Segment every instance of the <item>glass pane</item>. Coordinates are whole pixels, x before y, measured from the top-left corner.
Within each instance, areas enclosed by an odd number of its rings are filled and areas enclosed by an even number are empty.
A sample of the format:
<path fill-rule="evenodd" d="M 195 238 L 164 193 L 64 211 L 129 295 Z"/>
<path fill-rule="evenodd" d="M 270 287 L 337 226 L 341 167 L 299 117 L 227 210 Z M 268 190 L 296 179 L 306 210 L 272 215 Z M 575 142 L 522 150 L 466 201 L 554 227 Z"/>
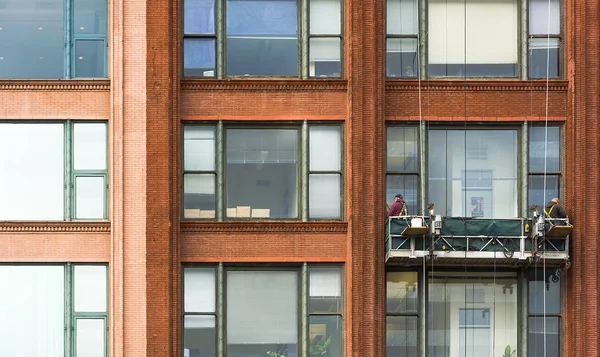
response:
<path fill-rule="evenodd" d="M 341 340 L 342 322 L 340 316 L 309 316 L 309 357 L 320 357 L 324 356 L 331 357 L 342 357 L 342 345 Z M 294 354 L 287 354 L 284 356 L 290 356 Z"/>
<path fill-rule="evenodd" d="M 418 175 L 386 175 L 386 202 L 388 206 L 391 206 L 395 200 L 395 195 L 402 194 L 406 203 L 409 215 L 412 214 L 418 214 Z"/>
<path fill-rule="evenodd" d="M 0 336 L 2 336 L 0 346 L 0 356 L 35 357 L 64 357 L 65 353 L 64 348 L 64 307 L 65 303 L 64 288 L 64 266 L 50 266 L 0 265 L 0 284 L 3 292 L 12 292 L 0 294 L 0 315 L 2 319 L 0 326 Z"/>
<path fill-rule="evenodd" d="M 400 172 L 404 172 L 408 171 L 417 172 L 419 164 L 418 159 L 418 129 L 415 127 L 387 127 L 387 171 Z"/>
<path fill-rule="evenodd" d="M 387 0 L 387 35 L 417 35 L 418 31 L 418 8 L 416 0 Z"/>
<path fill-rule="evenodd" d="M 321 34 L 328 34 L 339 35 L 341 32 L 341 7 L 340 0 L 310 0 L 310 7 L 309 11 L 310 17 L 310 35 Z"/>
<path fill-rule="evenodd" d="M 529 297 L 529 313 L 534 314 L 541 314 L 545 313 L 550 314 L 560 314 L 561 310 L 561 287 L 560 270 L 556 269 L 539 269 L 528 269 L 529 281 L 529 289 L 528 293 Z"/>
<path fill-rule="evenodd" d="M 560 343 L 561 341 L 560 326 L 560 317 L 530 317 L 528 320 L 528 357 L 561 357 Z"/>
<path fill-rule="evenodd" d="M 216 283 L 215 268 L 184 268 L 184 312 L 201 312 L 208 313 L 216 311 Z"/>
<path fill-rule="evenodd" d="M 106 340 L 105 335 L 105 323 L 103 319 L 76 319 L 76 357 L 105 357 L 105 344 Z"/>
<path fill-rule="evenodd" d="M 77 312 L 107 312 L 107 266 L 77 265 L 74 268 L 74 310 Z"/>
<path fill-rule="evenodd" d="M 429 200 L 435 203 L 436 213 L 447 216 L 498 218 L 517 217 L 517 130 L 431 130 L 429 136 Z"/>
<path fill-rule="evenodd" d="M 248 218 L 253 210 L 261 210 L 261 217 L 282 218 L 293 218 L 298 217 L 298 131 L 293 129 L 227 129 L 226 134 L 226 207 L 228 211 L 227 217 L 235 217 Z"/>
<path fill-rule="evenodd" d="M 85 124 L 75 123 L 73 127 L 74 133 L 74 170 L 106 170 L 107 166 L 107 125 L 103 123 L 87 123 Z"/>
<path fill-rule="evenodd" d="M 227 48 L 227 74 L 235 76 L 239 75 L 276 76 L 298 76 L 298 6 L 296 0 L 227 0 L 226 18 Z"/>
<path fill-rule="evenodd" d="M 560 0 L 529 0 L 529 34 L 534 35 L 553 34 L 557 35 L 560 34 Z"/>
<path fill-rule="evenodd" d="M 216 356 L 216 339 L 215 316 L 184 316 L 184 346 L 183 357 L 193 357 Z"/>
<path fill-rule="evenodd" d="M 386 69 L 387 77 L 416 77 L 418 73 L 417 48 L 417 39 L 395 38 L 387 38 L 386 57 Z"/>
<path fill-rule="evenodd" d="M 342 313 L 343 306 L 342 301 L 342 274 L 340 268 L 337 267 L 333 268 L 309 268 L 310 281 L 309 284 L 309 313 L 330 313 L 328 314 Z"/>
<path fill-rule="evenodd" d="M 184 0 L 184 7 L 183 11 L 184 15 L 184 34 L 215 34 L 215 0 Z"/>
<path fill-rule="evenodd" d="M 483 77 L 516 77 L 518 73 L 517 63 L 518 57 L 518 27 L 519 22 L 517 0 L 478 1 L 470 0 L 465 3 L 460 1 L 452 2 L 444 0 L 428 0 L 428 45 L 429 75 L 434 76 L 460 76 Z M 468 30 L 465 43 L 465 25 Z"/>
<path fill-rule="evenodd" d="M 314 171 L 332 171 L 341 170 L 341 135 L 339 126 L 311 126 L 309 130 L 310 146 L 310 159 L 309 157 L 310 166 L 309 170 Z"/>
<path fill-rule="evenodd" d="M 560 127 L 530 127 L 529 132 L 529 171 L 532 172 L 542 173 L 547 172 L 557 172 L 561 171 L 561 150 Z"/>
<path fill-rule="evenodd" d="M 185 174 L 184 179 L 183 192 L 184 218 L 215 218 L 216 216 L 215 174 Z"/>
<path fill-rule="evenodd" d="M 76 177 L 76 219 L 103 219 L 105 216 L 105 181 L 104 177 Z"/>
<path fill-rule="evenodd" d="M 418 355 L 417 338 L 417 334 L 418 316 L 387 316 L 386 321 L 386 357 L 410 357 Z M 439 354 L 430 354 L 430 356 L 444 356 Z"/>
<path fill-rule="evenodd" d="M 207 77 L 215 77 L 215 39 L 211 38 L 184 38 L 184 76 Z"/>
<path fill-rule="evenodd" d="M 226 354 L 230 356 L 263 357 L 269 352 L 273 352 L 287 356 L 298 356 L 298 273 L 294 271 L 227 271 L 226 316 L 226 333 L 227 347 Z"/>
<path fill-rule="evenodd" d="M 309 177 L 309 218 L 341 218 L 341 176 L 338 174 L 311 174 Z"/>
<path fill-rule="evenodd" d="M 560 198 L 560 177 L 557 175 L 546 175 L 546 178 L 542 175 L 530 175 L 528 179 L 528 189 L 529 193 L 528 200 L 528 208 L 532 205 L 538 205 L 538 213 L 542 214 L 542 211 L 548 202 L 549 202 L 554 198 Z"/>
<path fill-rule="evenodd" d="M 0 78 L 64 78 L 64 55 L 63 0 L 29 1 L 0 0 Z"/>
<path fill-rule="evenodd" d="M 106 58 L 105 51 L 105 44 L 104 40 L 77 40 L 75 46 L 75 77 L 93 78 L 106 77 L 104 72 Z"/>
<path fill-rule="evenodd" d="M 0 178 L 0 220 L 64 220 L 64 124 L 22 124 L 0 123 Z"/>
<path fill-rule="evenodd" d="M 310 38 L 310 47 L 309 51 L 310 55 L 310 76 L 315 77 L 341 77 L 340 45 L 341 43 L 340 38 Z"/>
<path fill-rule="evenodd" d="M 107 0 L 78 0 L 73 2 L 74 10 L 74 32 L 77 34 L 107 34 Z"/>
<path fill-rule="evenodd" d="M 214 127 L 192 126 L 184 126 L 184 170 L 209 171 L 215 171 L 215 132 Z"/>
<path fill-rule="evenodd" d="M 387 313 L 393 313 L 416 312 L 418 309 L 418 274 L 415 272 L 387 272 L 387 300 L 386 305 L 387 309 Z"/>
<path fill-rule="evenodd" d="M 555 78 L 560 76 L 559 70 L 560 40 L 557 38 L 544 39 L 540 38 L 531 38 L 529 41 L 529 56 L 528 60 L 529 76 L 531 78 L 546 78 L 546 76 Z"/>
<path fill-rule="evenodd" d="M 432 356 L 450 356 L 452 350 L 459 350 L 458 356 L 469 357 L 490 356 L 499 356 L 504 353 L 506 346 L 511 346 L 512 351 L 517 348 L 518 311 L 517 296 L 518 296 L 516 274 L 512 273 L 477 272 L 471 273 L 459 272 L 449 273 L 436 273 L 435 277 L 430 277 L 428 300 L 429 305 L 428 326 L 428 338 L 429 350 Z"/>

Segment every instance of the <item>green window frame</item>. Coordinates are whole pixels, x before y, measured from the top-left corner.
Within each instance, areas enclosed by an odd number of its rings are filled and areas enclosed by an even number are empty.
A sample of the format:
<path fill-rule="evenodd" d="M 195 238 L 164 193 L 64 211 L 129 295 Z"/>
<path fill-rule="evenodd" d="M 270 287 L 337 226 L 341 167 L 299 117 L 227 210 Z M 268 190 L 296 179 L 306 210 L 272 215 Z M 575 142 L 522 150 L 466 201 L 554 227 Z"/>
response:
<path fill-rule="evenodd" d="M 296 291 L 289 293 L 297 297 L 294 311 L 286 311 L 296 316 L 297 341 L 295 355 L 304 355 L 308 357 L 318 357 L 324 355 L 331 357 L 344 357 L 344 283 L 343 266 L 330 264 L 313 264 L 270 266 L 260 265 L 228 266 L 221 263 L 217 265 L 182 265 L 182 302 L 181 321 L 182 325 L 181 356 L 192 357 L 208 353 L 221 357 L 227 356 L 228 343 L 227 336 L 234 330 L 228 330 L 227 301 L 241 290 L 228 291 L 228 273 L 237 274 L 283 273 L 289 277 L 294 277 Z M 286 357 L 285 350 L 290 348 L 290 344 L 282 343 L 265 353 L 270 357 Z M 205 323 L 209 320 L 214 321 L 214 325 Z M 214 345 L 209 346 L 209 341 L 214 341 Z M 204 318 L 204 326 L 200 321 Z"/>
<path fill-rule="evenodd" d="M 227 71 L 228 26 L 237 26 L 232 16 L 239 15 L 236 11 L 228 11 L 227 7 L 237 0 L 183 0 L 182 5 L 181 30 L 181 51 L 182 55 L 181 72 L 183 77 L 194 78 L 268 77 L 333 78 L 342 78 L 344 65 L 343 56 L 344 41 L 343 36 L 343 0 L 279 0 L 282 4 L 286 2 L 295 2 L 297 23 L 294 36 L 297 36 L 297 44 L 281 52 L 295 51 L 297 55 L 296 66 L 293 70 L 288 69 L 279 73 L 234 73 L 237 69 Z M 282 34 L 283 30 L 274 28 L 266 47 L 275 49 L 277 45 L 273 42 L 291 36 Z M 247 31 L 261 32 L 259 18 L 268 21 L 269 11 L 277 11 L 274 6 L 263 14 L 256 14 L 256 29 Z M 268 66 L 268 61 L 257 61 Z M 255 35 L 257 40 L 265 35 Z M 247 34 L 245 38 L 253 38 L 251 34 Z M 322 18 L 328 19 L 327 23 L 323 23 Z M 228 19 L 228 13 L 232 18 Z M 332 15 L 337 12 L 338 16 Z"/>
<path fill-rule="evenodd" d="M 421 174 L 422 170 L 421 166 L 419 141 L 421 137 L 418 126 L 400 126 L 388 125 L 386 129 L 386 203 L 389 207 L 394 201 L 395 195 L 399 193 L 403 195 L 408 207 L 408 211 L 410 215 L 419 214 L 421 207 Z"/>
<path fill-rule="evenodd" d="M 270 125 L 258 125 L 248 126 L 233 124 L 188 123 L 182 126 L 182 198 L 181 212 L 183 220 L 299 220 L 303 221 L 316 220 L 340 220 L 344 218 L 343 141 L 343 128 L 341 124 L 323 123 L 308 124 L 305 120 L 302 124 Z M 259 165 L 262 157 L 262 164 L 291 162 L 296 165 L 292 168 L 287 168 L 286 175 L 296 191 L 286 190 L 288 197 L 284 204 L 291 213 L 282 215 L 272 208 L 276 207 L 264 202 L 262 206 L 253 206 L 250 198 L 234 203 L 241 196 L 231 193 L 228 189 L 239 185 L 229 187 L 227 172 L 228 158 L 234 159 L 234 155 L 251 155 L 255 160 L 243 161 L 244 165 Z M 268 132 L 272 133 L 270 140 L 282 140 L 274 133 L 284 133 L 288 139 L 293 135 L 296 144 L 290 152 L 289 143 L 285 145 L 287 152 L 278 152 L 283 146 L 260 149 L 257 145 L 263 145 Z M 246 174 L 234 175 L 238 178 L 256 179 L 256 188 L 263 189 L 269 186 L 273 175 L 266 171 L 262 171 L 263 177 L 254 178 Z M 239 148 L 236 140 L 227 141 L 228 136 L 232 137 L 235 131 L 238 138 L 244 132 L 261 136 L 264 132 L 265 138 L 247 139 L 249 143 L 242 143 L 243 148 Z M 318 154 L 317 150 L 328 150 L 333 154 L 326 157 L 317 155 L 311 160 L 311 152 Z M 275 188 L 276 197 L 285 197 L 282 187 L 278 192 Z M 280 160 L 270 161 L 273 155 L 282 155 Z M 233 196 L 231 207 L 227 204 L 229 193 Z M 252 172 L 258 172 L 258 168 L 249 167 Z M 243 213 L 238 212 L 241 206 Z"/>
<path fill-rule="evenodd" d="M 562 281 L 561 276 L 564 271 L 560 268 L 543 268 L 539 266 L 531 267 L 527 272 L 528 282 L 528 296 L 527 323 L 528 343 L 527 356 L 533 357 L 541 355 L 549 357 L 560 357 L 562 349 Z M 550 334 L 554 336 L 548 336 Z"/>
<path fill-rule="evenodd" d="M 419 344 L 420 330 L 422 312 L 419 303 L 421 299 L 422 289 L 420 279 L 419 272 L 415 271 L 388 271 L 386 274 L 386 357 L 403 356 L 417 356 L 423 347 Z"/>
<path fill-rule="evenodd" d="M 531 207 L 534 204 L 538 206 L 538 212 L 542 214 L 544 208 L 548 202 L 554 198 L 561 198 L 562 191 L 562 131 L 560 126 L 533 126 L 529 126 L 528 135 L 528 203 L 527 207 Z M 545 196 L 543 191 L 544 184 L 546 189 Z M 545 161 L 542 159 L 547 155 Z M 545 144 L 547 138 L 547 144 Z"/>
<path fill-rule="evenodd" d="M 38 274 L 42 273 L 44 268 L 62 268 L 62 289 L 61 296 L 63 300 L 63 315 L 57 325 L 56 335 L 60 335 L 63 345 L 57 347 L 62 351 L 61 356 L 73 357 L 86 356 L 86 347 L 88 352 L 94 352 L 96 356 L 108 357 L 108 312 L 109 303 L 108 294 L 109 288 L 108 265 L 104 263 L 69 263 L 56 264 L 26 264 L 4 263 L 0 264 L 0 273 L 6 268 L 40 268 Z M 90 325 L 85 326 L 84 322 L 91 322 L 95 324 L 93 329 L 89 330 Z M 85 342 L 78 343 L 78 337 L 84 336 Z M 14 329 L 15 323 L 5 320 L 0 323 L 10 323 Z M 97 354 L 98 348 L 102 348 L 103 353 Z M 6 272 L 14 274 L 14 270 Z M 48 283 L 51 279 L 43 282 Z"/>
<path fill-rule="evenodd" d="M 19 71 L 11 71 L 9 67 L 2 77 L 12 79 L 70 79 L 93 78 L 108 78 L 108 0 L 94 0 L 85 2 L 74 0 L 63 0 L 60 9 L 62 16 L 62 34 L 60 41 L 63 54 L 62 59 L 62 76 L 49 75 L 33 76 L 28 75 L 22 76 Z M 14 23 L 7 21 L 0 26 L 0 35 L 4 32 L 10 33 L 19 29 L 19 23 Z M 49 4 L 37 3 L 36 14 L 42 14 L 47 11 L 57 10 L 52 8 L 43 8 Z M 0 51 L 0 62 L 7 61 L 14 54 Z M 29 21 L 41 21 L 41 25 L 33 24 L 38 31 L 46 31 L 43 18 Z M 33 60 L 44 60 L 44 55 L 37 58 L 18 58 L 22 63 L 29 63 Z M 88 18 L 94 18 L 96 28 L 86 28 Z M 7 18 L 15 14 L 7 11 L 13 10 L 17 14 L 19 9 L 5 9 Z M 2 49 L 3 45 L 0 36 L 0 49 Z M 101 53 L 100 58 L 94 54 Z M 31 0 L 22 0 L 26 3 Z M 78 6 L 82 7 L 81 11 Z"/>
<path fill-rule="evenodd" d="M 62 221 L 103 220 L 108 219 L 108 200 L 107 196 L 108 186 L 108 127 L 106 121 L 75 121 L 71 120 L 63 121 L 20 121 L 0 121 L 0 131 L 3 125 L 26 125 L 34 127 L 41 124 L 63 126 L 63 144 L 62 148 L 63 154 L 63 213 Z M 92 129 L 96 130 L 92 137 L 81 134 L 82 140 L 77 141 L 80 134 L 76 133 L 78 128 Z M 92 205 L 87 204 L 87 209 L 94 213 L 84 213 L 82 209 L 86 208 L 84 198 L 91 192 L 95 192 Z M 90 144 L 95 145 L 92 149 L 95 157 L 85 156 L 91 152 L 84 149 L 90 149 Z M 35 218 L 19 217 L 18 220 L 39 220 Z M 83 145 L 83 148 L 78 148 L 77 145 Z M 89 181 L 95 181 L 91 186 Z M 79 186 L 85 186 L 80 191 Z M 77 160 L 81 163 L 79 166 Z M 90 164 L 91 160 L 95 162 Z"/>

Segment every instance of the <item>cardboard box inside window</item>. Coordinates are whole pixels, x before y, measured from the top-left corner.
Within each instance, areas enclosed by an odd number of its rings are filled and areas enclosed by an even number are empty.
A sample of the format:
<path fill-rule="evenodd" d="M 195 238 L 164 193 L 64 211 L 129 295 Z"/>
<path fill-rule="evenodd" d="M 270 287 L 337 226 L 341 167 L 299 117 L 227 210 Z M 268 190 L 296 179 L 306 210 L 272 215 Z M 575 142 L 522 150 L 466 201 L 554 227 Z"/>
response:
<path fill-rule="evenodd" d="M 237 217 L 240 218 L 249 218 L 251 215 L 251 206 L 237 206 Z"/>
<path fill-rule="evenodd" d="M 200 217 L 198 218 L 215 218 L 216 216 L 216 211 L 214 210 L 200 210 Z"/>
<path fill-rule="evenodd" d="M 191 219 L 196 218 L 200 218 L 200 209 L 184 209 L 184 218 L 189 218 Z"/>
<path fill-rule="evenodd" d="M 252 217 L 255 218 L 269 218 L 270 216 L 270 209 L 252 209 Z"/>
<path fill-rule="evenodd" d="M 227 213 L 226 211 L 227 217 L 233 217 L 233 218 L 237 217 L 237 208 L 227 208 Z"/>

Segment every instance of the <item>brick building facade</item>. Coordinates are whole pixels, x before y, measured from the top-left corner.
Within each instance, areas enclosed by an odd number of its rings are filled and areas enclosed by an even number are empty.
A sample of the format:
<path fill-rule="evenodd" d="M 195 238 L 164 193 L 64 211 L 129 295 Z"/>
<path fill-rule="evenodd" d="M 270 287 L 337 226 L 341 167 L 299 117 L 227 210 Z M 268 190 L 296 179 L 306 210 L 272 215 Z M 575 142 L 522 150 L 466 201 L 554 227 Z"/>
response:
<path fill-rule="evenodd" d="M 511 78 L 407 78 L 396 79 L 386 76 L 386 1 L 347 0 L 342 3 L 341 78 L 311 78 L 310 73 L 298 74 L 298 78 L 228 77 L 221 72 L 211 79 L 182 76 L 184 31 L 182 25 L 183 2 L 158 0 L 111 0 L 107 1 L 106 78 L 85 79 L 69 74 L 59 79 L 0 79 L 0 123 L 63 123 L 66 142 L 78 123 L 106 123 L 106 163 L 105 171 L 78 173 L 76 165 L 65 177 L 107 177 L 105 216 L 97 219 L 77 219 L 79 212 L 71 202 L 79 202 L 77 189 L 65 189 L 65 219 L 0 219 L 0 268 L 55 264 L 64 267 L 66 295 L 75 292 L 75 303 L 66 302 L 71 327 L 78 326 L 78 319 L 102 319 L 106 324 L 105 356 L 115 357 L 144 356 L 184 356 L 184 268 L 208 267 L 216 271 L 219 294 L 214 312 L 217 355 L 226 355 L 227 343 L 222 302 L 228 298 L 222 273 L 247 268 L 292 269 L 304 283 L 313 267 L 342 267 L 343 307 L 336 312 L 343 323 L 339 333 L 341 356 L 386 356 L 386 272 L 398 269 L 386 264 L 384 238 L 386 183 L 386 134 L 388 127 L 409 125 L 460 130 L 507 127 L 522 131 L 523 125 L 558 126 L 562 136 L 561 196 L 573 226 L 570 268 L 563 270 L 560 320 L 560 356 L 597 356 L 600 352 L 598 337 L 598 246 L 599 154 L 599 40 L 600 6 L 596 0 L 562 0 L 559 78 L 528 78 L 523 67 Z M 291 126 L 300 133 L 313 125 L 335 124 L 341 128 L 341 218 L 312 220 L 298 211 L 292 219 L 227 219 L 225 214 L 207 219 L 186 219 L 183 214 L 183 131 L 194 124 L 231 128 Z M 97 311 L 77 310 L 77 269 L 88 265 L 106 267 L 107 305 Z M 308 311 L 299 306 L 297 354 L 306 355 Z M 84 347 L 78 345 L 75 334 L 64 335 L 64 356 L 86 355 Z M 521 330 L 517 356 L 538 356 L 525 348 Z M 519 215 L 527 208 L 522 191 L 515 204 Z M 472 273 L 491 266 L 459 266 Z M 527 52 L 527 34 L 524 45 L 518 38 L 519 53 Z M 0 196 L 1 205 L 16 204 Z M 428 25 L 424 21 L 418 25 L 422 33 Z M 299 301 L 308 293 L 299 288 Z M 299 180 L 306 185 L 309 171 Z M 7 166 L 0 170 L 0 176 L 8 174 Z M 308 2 L 297 2 L 300 9 Z"/>

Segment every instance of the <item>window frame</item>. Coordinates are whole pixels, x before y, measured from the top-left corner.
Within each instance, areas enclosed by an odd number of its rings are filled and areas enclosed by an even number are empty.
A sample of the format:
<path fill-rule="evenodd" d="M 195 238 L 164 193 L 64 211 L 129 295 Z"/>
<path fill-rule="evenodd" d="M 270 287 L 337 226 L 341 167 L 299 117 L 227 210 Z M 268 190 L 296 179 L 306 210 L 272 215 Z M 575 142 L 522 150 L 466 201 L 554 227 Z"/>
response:
<path fill-rule="evenodd" d="M 523 317 L 526 321 L 527 330 L 526 328 L 525 332 L 528 336 L 530 333 L 530 326 L 529 321 L 533 318 L 545 319 L 550 318 L 556 318 L 558 321 L 558 331 L 559 335 L 558 342 L 558 357 L 562 356 L 562 350 L 563 348 L 565 335 L 564 330 L 564 322 L 565 320 L 563 316 L 564 300 L 563 282 L 562 275 L 565 271 L 561 268 L 554 268 L 556 269 L 554 274 L 546 275 L 550 281 L 553 275 L 558 277 L 558 288 L 560 303 L 560 308 L 558 312 L 532 312 L 529 307 L 531 303 L 529 300 L 529 292 L 528 290 L 527 303 L 527 309 L 526 316 Z M 553 267 L 544 267 L 537 265 L 531 268 L 536 270 L 534 278 L 543 276 L 537 276 L 539 270 L 543 275 L 545 269 L 547 274 L 552 271 Z M 532 281 L 531 276 L 527 275 L 526 278 L 527 284 L 527 288 L 529 291 L 529 283 Z M 530 344 L 528 343 L 526 352 L 527 356 L 530 356 Z M 527 337 L 527 341 L 529 341 L 529 337 Z M 535 281 L 541 281 L 539 280 L 532 280 Z"/>
<path fill-rule="evenodd" d="M 297 299 L 297 355 L 310 355 L 310 343 L 309 338 L 310 316 L 330 316 L 321 314 L 311 314 L 309 309 L 310 301 L 310 268 L 338 268 L 340 276 L 341 306 L 338 314 L 331 316 L 340 316 L 341 325 L 339 331 L 341 356 L 344 355 L 345 328 L 344 317 L 346 304 L 344 264 L 307 263 L 297 264 L 225 264 L 221 263 L 215 264 L 192 263 L 181 265 L 180 318 L 181 336 L 180 341 L 181 357 L 184 353 L 185 315 L 215 316 L 215 326 L 216 334 L 215 345 L 216 357 L 227 357 L 227 278 L 228 272 L 295 272 L 297 279 L 297 289 L 296 293 Z M 196 268 L 212 269 L 215 277 L 215 313 L 185 313 L 185 270 Z"/>
<path fill-rule="evenodd" d="M 199 80 L 253 78 L 284 79 L 288 78 L 317 79 L 327 80 L 344 78 L 344 49 L 345 45 L 344 40 L 344 0 L 338 0 L 340 4 L 340 33 L 336 35 L 310 34 L 310 0 L 296 0 L 297 10 L 297 25 L 298 55 L 297 62 L 298 74 L 294 76 L 276 75 L 227 75 L 227 0 L 215 0 L 213 17 L 215 22 L 215 29 L 214 34 L 185 34 L 185 0 L 182 0 L 180 8 L 180 52 L 181 56 L 180 67 L 181 78 Z M 323 77 L 310 75 L 310 38 L 340 38 L 340 76 L 329 76 Z M 203 76 L 185 75 L 185 58 L 184 45 L 185 39 L 206 38 L 215 40 L 214 76 Z"/>
<path fill-rule="evenodd" d="M 528 207 L 535 202 L 530 201 L 531 197 L 530 192 L 531 188 L 529 184 L 529 179 L 536 177 L 542 177 L 556 176 L 558 180 L 558 198 L 562 200 L 564 191 L 564 180 L 563 176 L 564 166 L 564 131 L 562 125 L 548 125 L 548 128 L 557 128 L 559 132 L 559 141 L 560 145 L 559 152 L 559 171 L 547 171 L 547 172 L 531 170 L 530 165 L 530 144 L 532 143 L 531 138 L 531 131 L 535 128 L 545 128 L 544 126 L 538 125 L 532 125 L 528 127 L 527 140 L 527 148 L 528 152 L 527 161 L 527 192 L 523 193 L 526 195 Z M 547 202 L 542 202 L 543 207 L 538 207 L 538 212 L 543 213 L 543 210 Z"/>
<path fill-rule="evenodd" d="M 344 128 L 343 122 L 305 122 L 287 122 L 279 124 L 267 123 L 259 123 L 252 125 L 236 122 L 227 123 L 203 122 L 185 122 L 181 125 L 180 138 L 181 155 L 180 160 L 180 193 L 181 197 L 180 216 L 182 221 L 191 222 L 214 221 L 244 221 L 248 222 L 255 221 L 309 221 L 313 222 L 320 221 L 345 221 L 345 187 L 344 176 L 345 168 L 344 159 L 345 155 Z M 271 217 L 266 218 L 254 217 L 228 217 L 226 204 L 227 200 L 227 184 L 226 180 L 227 174 L 227 129 L 252 130 L 270 129 L 275 130 L 295 130 L 297 137 L 297 211 L 297 217 L 285 217 L 281 218 Z M 331 171 L 340 174 L 340 216 L 336 218 L 309 218 L 309 181 L 311 173 L 329 173 L 329 171 L 309 171 L 310 144 L 309 131 L 310 126 L 326 126 L 339 127 L 340 137 L 340 171 Z M 215 131 L 215 218 L 197 218 L 185 217 L 185 198 L 184 181 L 185 175 L 199 173 L 193 170 L 185 171 L 185 146 L 184 132 L 186 127 L 213 127 Z M 202 171 L 201 174 L 214 172 Z"/>
<path fill-rule="evenodd" d="M 92 222 L 107 221 L 109 211 L 108 206 L 109 184 L 108 176 L 109 164 L 109 127 L 107 121 L 97 120 L 51 120 L 47 121 L 35 120 L 0 120 L 0 125 L 5 124 L 21 124 L 25 125 L 48 124 L 63 125 L 63 180 L 64 184 L 63 193 L 63 218 L 55 222 L 87 222 Z M 74 131 L 75 124 L 104 124 L 106 136 L 104 142 L 106 151 L 105 160 L 106 169 L 102 170 L 75 170 L 74 165 L 75 146 Z M 103 188 L 103 217 L 99 218 L 76 218 L 76 204 L 77 198 L 76 179 L 79 177 L 102 177 L 104 181 Z M 35 222 L 41 220 L 31 219 L 23 219 L 23 221 L 30 221 Z"/>
<path fill-rule="evenodd" d="M 557 68 L 558 76 L 549 76 L 548 80 L 560 80 L 564 78 L 564 29 L 565 17 L 564 4 L 563 0 L 558 0 L 559 12 L 559 34 L 542 34 L 532 35 L 531 33 L 529 20 L 531 8 L 530 4 L 531 0 L 518 0 L 524 2 L 527 9 L 525 16 L 526 26 L 525 30 L 527 37 L 527 42 L 526 47 L 527 55 L 525 56 L 527 63 L 527 68 L 522 68 L 523 74 L 527 79 L 545 79 L 545 77 L 534 77 L 530 76 L 530 70 L 529 66 L 530 62 L 531 50 L 530 46 L 532 39 L 558 39 L 559 44 L 558 53 Z"/>
<path fill-rule="evenodd" d="M 409 34 L 390 34 L 387 30 L 387 23 L 388 5 L 390 0 L 386 0 L 385 13 L 386 24 L 385 39 L 384 46 L 385 44 L 386 78 L 388 80 L 411 80 L 418 79 L 419 77 L 423 78 L 421 68 L 423 65 L 422 46 L 419 42 L 420 38 L 422 13 L 423 9 L 422 0 L 414 0 L 415 2 L 418 17 L 417 20 L 417 33 L 408 35 Z M 398 77 L 388 76 L 387 71 L 388 41 L 391 39 L 400 39 L 401 41 L 404 39 L 414 39 L 417 45 L 415 51 L 416 57 L 416 65 L 414 71 L 414 75 L 410 76 L 402 76 Z M 427 66 L 426 60 L 425 65 Z"/>
<path fill-rule="evenodd" d="M 423 287 L 423 271 L 412 269 L 393 268 L 391 269 L 386 269 L 385 274 L 385 295 L 386 299 L 385 306 L 386 327 L 385 332 L 385 340 L 384 344 L 387 352 L 388 345 L 387 334 L 387 322 L 389 317 L 416 317 L 416 335 L 417 339 L 416 343 L 417 353 L 420 356 L 424 355 L 426 351 L 421 351 L 423 346 L 421 342 L 427 335 L 427 324 L 428 310 L 423 310 L 422 301 L 427 298 L 426 291 L 428 291 L 427 287 Z M 397 312 L 390 312 L 388 309 L 387 298 L 388 300 L 388 291 L 387 287 L 388 277 L 389 273 L 412 273 L 416 274 L 417 289 L 416 304 L 416 310 L 414 311 L 409 310 Z M 425 328 L 424 330 L 420 327 L 425 323 Z M 427 349 L 427 345 L 424 345 L 425 349 Z M 424 331 L 425 336 L 422 335 Z"/>
<path fill-rule="evenodd" d="M 422 173 L 422 166 L 424 158 L 422 157 L 421 150 L 419 143 L 427 138 L 423 138 L 419 125 L 414 125 L 387 123 L 386 128 L 386 151 L 384 167 L 385 167 L 385 181 L 386 185 L 384 194 L 387 195 L 387 183 L 388 177 L 416 177 L 416 205 L 414 213 L 409 208 L 409 214 L 412 215 L 418 214 L 423 209 L 422 204 L 422 198 L 423 200 L 421 189 L 425 183 Z M 389 143 L 388 138 L 388 132 L 390 128 L 414 129 L 415 130 L 417 146 L 417 156 L 416 171 L 402 171 L 388 170 L 387 162 L 389 157 L 387 152 Z M 428 137 L 428 132 L 429 128 L 427 128 L 426 134 Z M 425 195 L 427 196 L 429 192 L 425 191 Z M 429 153 L 428 152 L 425 147 L 426 155 Z M 385 200 L 387 205 L 387 196 Z M 401 193 L 405 196 L 407 194 Z"/>

